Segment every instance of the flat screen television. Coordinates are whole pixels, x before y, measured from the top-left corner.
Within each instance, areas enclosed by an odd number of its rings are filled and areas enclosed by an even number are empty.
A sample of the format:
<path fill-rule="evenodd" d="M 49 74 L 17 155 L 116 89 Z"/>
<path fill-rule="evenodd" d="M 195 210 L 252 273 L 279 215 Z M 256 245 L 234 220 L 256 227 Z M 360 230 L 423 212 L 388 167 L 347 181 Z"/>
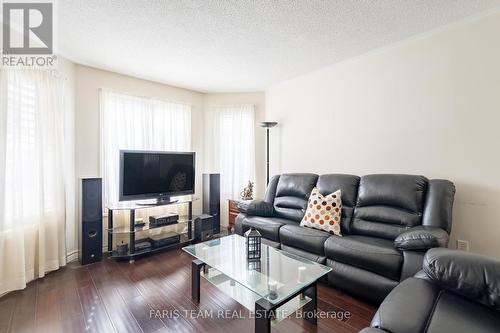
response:
<path fill-rule="evenodd" d="M 170 197 L 190 194 L 194 194 L 195 182 L 195 152 L 170 152 L 152 151 L 120 150 L 119 191 L 119 201 L 150 199 L 157 199 L 157 202 L 166 202 L 170 201 Z"/>

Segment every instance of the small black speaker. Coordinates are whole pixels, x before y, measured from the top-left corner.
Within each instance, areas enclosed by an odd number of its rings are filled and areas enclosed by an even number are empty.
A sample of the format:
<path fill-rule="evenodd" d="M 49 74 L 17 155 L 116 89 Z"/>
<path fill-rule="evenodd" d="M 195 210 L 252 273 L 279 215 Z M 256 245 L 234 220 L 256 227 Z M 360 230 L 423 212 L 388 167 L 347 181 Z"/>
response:
<path fill-rule="evenodd" d="M 83 178 L 80 182 L 80 193 L 79 228 L 80 232 L 79 236 L 79 259 L 81 264 L 84 265 L 102 260 L 102 249 L 103 245 L 102 230 L 102 178 Z"/>
<path fill-rule="evenodd" d="M 214 225 L 213 227 L 214 221 L 213 216 L 205 214 L 196 217 L 194 221 L 194 241 L 197 242 L 204 241 L 213 237 L 214 231 Z"/>
<path fill-rule="evenodd" d="M 203 213 L 213 216 L 213 227 L 214 233 L 220 233 L 220 174 L 203 174 Z"/>

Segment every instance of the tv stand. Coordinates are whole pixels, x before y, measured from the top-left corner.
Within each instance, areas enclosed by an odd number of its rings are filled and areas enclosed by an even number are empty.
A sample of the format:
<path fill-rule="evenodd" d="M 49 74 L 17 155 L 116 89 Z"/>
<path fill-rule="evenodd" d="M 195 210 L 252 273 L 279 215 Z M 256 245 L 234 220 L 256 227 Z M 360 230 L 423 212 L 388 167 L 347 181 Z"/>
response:
<path fill-rule="evenodd" d="M 190 244 L 194 238 L 193 231 L 193 223 L 192 203 L 198 198 L 187 197 L 171 200 L 162 200 L 158 203 L 153 201 L 149 203 L 140 204 L 137 202 L 123 202 L 107 206 L 108 214 L 108 251 L 109 257 L 117 259 L 128 259 L 131 263 L 139 256 L 160 251 L 184 246 Z M 175 224 L 155 226 L 150 225 L 147 218 L 145 225 L 135 225 L 136 210 L 148 210 L 156 206 L 163 206 L 165 205 L 187 205 L 187 215 L 181 215 Z M 148 239 L 152 238 L 151 230 L 156 230 L 154 235 L 160 235 L 177 234 L 177 241 L 172 243 L 157 245 L 152 244 Z M 125 225 L 117 226 L 114 225 L 114 216 L 117 211 L 128 212 L 128 221 Z M 129 244 L 123 251 L 119 251 L 117 246 L 125 244 Z M 135 245 L 149 243 L 148 247 L 141 247 Z M 114 236 L 119 236 L 117 240 Z M 121 244 L 116 242 L 121 240 Z M 128 242 L 125 241 L 128 237 Z"/>

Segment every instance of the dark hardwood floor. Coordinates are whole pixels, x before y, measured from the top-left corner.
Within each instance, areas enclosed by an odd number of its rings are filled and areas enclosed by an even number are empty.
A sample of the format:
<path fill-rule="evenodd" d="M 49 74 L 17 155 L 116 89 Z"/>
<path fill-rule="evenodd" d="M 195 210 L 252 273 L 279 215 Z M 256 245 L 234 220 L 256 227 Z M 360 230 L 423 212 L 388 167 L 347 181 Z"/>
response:
<path fill-rule="evenodd" d="M 156 332 L 253 332 L 254 327 L 248 311 L 202 278 L 200 305 L 193 303 L 190 296 L 190 265 L 192 258 L 180 250 L 175 250 L 139 259 L 133 264 L 106 259 L 99 263 L 83 266 L 76 263 L 71 263 L 65 267 L 29 284 L 25 290 L 9 293 L 0 299 L 0 332 Z M 288 318 L 272 328 L 274 332 L 290 333 L 295 332 L 357 332 L 368 325 L 375 311 L 375 307 L 364 303 L 336 290 L 320 284 L 318 288 L 318 311 L 335 311 L 350 312 L 350 318 L 341 320 L 331 318 L 319 319 L 317 327 L 299 318 Z M 241 314 L 246 318 L 202 318 L 206 314 L 216 314 L 229 309 L 231 315 Z M 150 318 L 151 310 L 166 311 L 170 315 L 159 318 Z M 194 310 L 191 317 L 184 314 L 189 310 Z"/>

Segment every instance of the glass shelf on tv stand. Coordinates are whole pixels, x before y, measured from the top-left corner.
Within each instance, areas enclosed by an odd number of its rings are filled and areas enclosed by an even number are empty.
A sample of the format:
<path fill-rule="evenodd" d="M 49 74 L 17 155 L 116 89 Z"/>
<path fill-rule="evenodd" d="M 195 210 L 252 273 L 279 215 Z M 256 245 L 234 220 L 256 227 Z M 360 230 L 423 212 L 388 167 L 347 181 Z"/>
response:
<path fill-rule="evenodd" d="M 187 204 L 191 203 L 200 199 L 201 198 L 189 196 L 181 196 L 183 197 L 174 198 L 170 201 L 162 202 L 157 202 L 150 201 L 152 202 L 131 201 L 117 202 L 119 203 L 111 204 L 105 208 L 109 210 L 128 210 L 149 209 L 157 207 L 167 206 L 172 205 Z"/>
<path fill-rule="evenodd" d="M 141 227 L 136 225 L 134 230 L 130 230 L 129 226 L 124 226 L 114 227 L 110 229 L 105 229 L 109 232 L 116 234 L 121 234 L 136 233 L 149 231 L 154 230 L 158 232 L 166 231 L 170 231 L 172 229 L 181 227 L 182 228 L 186 228 L 190 222 L 194 221 L 195 216 L 189 220 L 188 216 L 180 216 L 178 221 L 175 223 L 165 225 L 155 226 L 150 226 L 149 222 L 145 222 L 147 224 Z"/>
<path fill-rule="evenodd" d="M 181 247 L 185 245 L 189 245 L 193 239 L 189 233 L 179 233 L 180 238 L 179 243 L 175 243 L 157 247 L 153 247 L 146 249 L 140 250 L 136 250 L 132 252 L 129 250 L 127 253 L 121 254 L 116 250 L 108 251 L 109 258 L 120 259 L 128 259 L 132 261 L 135 258 L 144 255 L 157 252 Z"/>

